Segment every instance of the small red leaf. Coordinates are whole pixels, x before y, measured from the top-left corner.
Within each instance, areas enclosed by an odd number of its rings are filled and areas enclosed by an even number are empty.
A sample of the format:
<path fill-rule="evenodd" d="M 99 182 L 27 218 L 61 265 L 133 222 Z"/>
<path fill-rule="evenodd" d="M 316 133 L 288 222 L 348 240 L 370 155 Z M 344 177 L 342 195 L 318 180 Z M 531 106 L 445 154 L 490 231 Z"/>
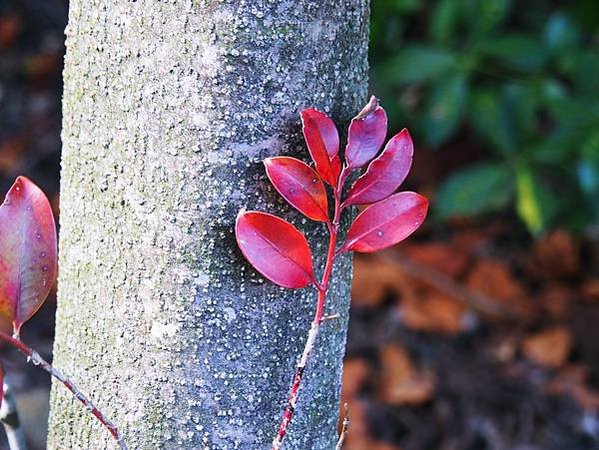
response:
<path fill-rule="evenodd" d="M 400 192 L 368 207 L 358 215 L 350 227 L 346 240 L 341 251 L 351 250 L 366 253 L 377 251 L 394 245 L 405 239 L 417 229 L 425 219 L 428 208 L 428 199 L 414 192 Z"/>
<path fill-rule="evenodd" d="M 368 204 L 376 202 L 385 198 L 394 193 L 405 179 L 411 167 L 413 154 L 413 144 L 411 138 L 407 129 L 403 129 L 400 133 L 396 134 L 387 144 L 384 150 L 379 157 L 372 161 L 367 170 L 351 187 L 344 202 L 348 205 Z"/>
<path fill-rule="evenodd" d="M 294 289 L 304 287 L 315 282 L 313 271 L 312 255 L 307 241 L 304 235 L 292 225 L 279 217 L 265 213 L 253 211 L 239 213 L 236 223 L 236 237 L 238 245 L 246 258 L 264 277 L 281 286 Z"/>
<path fill-rule="evenodd" d="M 272 183 L 279 193 L 293 206 L 310 219 L 317 221 L 328 222 L 328 210 L 326 189 L 318 174 L 309 166 L 303 162 L 297 159 L 289 157 L 273 157 L 264 160 L 267 174 Z"/>
<path fill-rule="evenodd" d="M 301 118 L 303 126 L 303 132 L 309 152 L 316 166 L 317 171 L 325 182 L 333 186 L 337 183 L 338 170 L 334 164 L 330 161 L 336 157 L 339 149 L 339 138 L 337 130 L 332 120 L 325 114 L 315 109 L 307 109 L 301 112 Z"/>
<path fill-rule="evenodd" d="M 345 153 L 348 166 L 353 169 L 361 167 L 373 159 L 376 155 L 384 142 L 387 131 L 387 117 L 383 108 L 379 106 L 378 101 L 373 95 L 369 102 L 355 118 L 351 121 L 348 133 L 348 142 Z"/>
<path fill-rule="evenodd" d="M 43 192 L 26 177 L 20 176 L 12 186 L 0 208 L 0 315 L 12 322 L 15 334 L 19 332 L 20 328 L 42 305 L 55 281 L 57 273 L 57 244 L 55 223 L 50 204 Z"/>
<path fill-rule="evenodd" d="M 331 158 L 337 154 L 339 149 L 339 136 L 335 125 L 331 118 L 324 113 L 312 108 L 302 111 L 301 115 L 304 128 L 304 133 L 309 147 L 318 147 L 323 150 Z"/>

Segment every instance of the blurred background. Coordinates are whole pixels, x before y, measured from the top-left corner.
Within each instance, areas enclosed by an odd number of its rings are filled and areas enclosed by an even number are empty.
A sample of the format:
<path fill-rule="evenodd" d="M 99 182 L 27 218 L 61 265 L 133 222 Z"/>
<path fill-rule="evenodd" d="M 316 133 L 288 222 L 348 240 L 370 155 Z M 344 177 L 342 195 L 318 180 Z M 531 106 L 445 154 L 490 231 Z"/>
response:
<path fill-rule="evenodd" d="M 599 450 L 599 3 L 595 0 L 561 1 L 538 0 L 372 0 L 371 45 L 371 92 L 378 96 L 389 114 L 391 133 L 408 126 L 416 145 L 415 168 L 404 186 L 429 196 L 432 208 L 426 226 L 407 242 L 376 256 L 356 258 L 350 330 L 342 394 L 352 415 L 347 450 Z M 0 3 L 0 192 L 6 192 L 18 174 L 30 176 L 48 193 L 58 214 L 61 77 L 67 0 L 5 0 Z M 33 448 L 44 448 L 49 383 L 43 372 L 28 366 L 19 355 L 6 351 L 3 357 L 18 394 L 22 418 Z M 55 300 L 53 296 L 24 330 L 24 338 L 49 359 L 53 334 Z"/>

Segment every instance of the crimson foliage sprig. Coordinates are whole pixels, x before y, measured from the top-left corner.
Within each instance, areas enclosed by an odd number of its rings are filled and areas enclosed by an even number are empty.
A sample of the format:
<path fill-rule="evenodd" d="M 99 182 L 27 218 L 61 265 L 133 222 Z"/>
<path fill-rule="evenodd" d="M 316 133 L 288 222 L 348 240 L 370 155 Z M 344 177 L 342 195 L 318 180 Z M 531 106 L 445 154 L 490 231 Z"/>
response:
<path fill-rule="evenodd" d="M 275 157 L 264 160 L 267 175 L 277 191 L 295 208 L 308 218 L 325 224 L 329 233 L 329 244 L 322 278 L 317 280 L 314 271 L 311 249 L 305 236 L 290 223 L 274 215 L 256 211 L 241 211 L 237 218 L 235 230 L 238 244 L 243 254 L 256 270 L 272 282 L 286 288 L 296 289 L 311 286 L 317 290 L 316 309 L 304 350 L 296 367 L 289 396 L 282 420 L 272 445 L 273 450 L 280 449 L 293 417 L 305 368 L 311 353 L 324 316 L 326 294 L 336 257 L 348 251 L 369 253 L 395 245 L 413 233 L 424 221 L 428 208 L 428 199 L 414 192 L 396 192 L 411 168 L 414 146 L 406 128 L 391 138 L 379 154 L 387 133 L 387 115 L 374 96 L 350 123 L 343 164 L 339 152 L 339 134 L 333 121 L 325 114 L 315 109 L 307 109 L 301 112 L 304 137 L 315 168 L 292 157 Z M 338 244 L 340 218 L 343 211 L 353 205 L 368 205 L 352 222 L 343 243 Z M 348 176 L 367 165 L 367 169 L 356 180 L 342 197 Z M 329 207 L 326 185 L 332 192 L 333 206 Z"/>

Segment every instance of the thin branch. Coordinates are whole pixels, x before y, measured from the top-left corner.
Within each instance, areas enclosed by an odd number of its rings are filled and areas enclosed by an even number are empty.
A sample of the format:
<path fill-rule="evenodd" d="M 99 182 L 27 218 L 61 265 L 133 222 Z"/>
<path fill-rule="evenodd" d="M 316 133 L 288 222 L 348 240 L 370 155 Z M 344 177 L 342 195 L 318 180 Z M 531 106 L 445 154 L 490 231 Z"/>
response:
<path fill-rule="evenodd" d="M 337 239 L 339 228 L 339 222 L 341 211 L 341 194 L 343 186 L 349 172 L 347 167 L 344 167 L 339 177 L 338 184 L 333 190 L 335 205 L 333 220 L 327 222 L 327 228 L 329 232 L 329 243 L 324 271 L 322 279 L 317 288 L 318 295 L 315 313 L 302 355 L 296 367 L 293 378 L 290 392 L 281 423 L 272 444 L 272 450 L 279 450 L 282 448 L 284 439 L 293 418 L 304 372 L 315 343 L 323 319 L 326 294 L 335 259 L 337 255 L 336 250 Z"/>
<path fill-rule="evenodd" d="M 349 411 L 349 407 L 347 403 L 345 403 L 344 406 L 345 411 L 345 415 L 342 423 L 342 427 L 337 444 L 334 450 L 341 450 L 347 435 L 349 431 L 350 419 Z"/>
<path fill-rule="evenodd" d="M 11 385 L 5 377 L 3 384 L 2 404 L 0 408 L 0 420 L 4 427 L 10 450 L 27 450 L 27 446 L 24 434 L 23 428 L 22 428 L 16 404 L 13 394 L 13 390 Z"/>
<path fill-rule="evenodd" d="M 295 370 L 291 390 L 279 429 L 276 437 L 272 444 L 272 449 L 277 450 L 281 449 L 282 445 L 290 424 L 293 418 L 301 384 L 306 365 L 313 348 L 320 326 L 320 321 L 315 319 L 312 323 L 304 350 Z"/>
<path fill-rule="evenodd" d="M 71 380 L 67 378 L 64 374 L 44 360 L 37 352 L 18 339 L 12 337 L 4 332 L 0 331 L 0 339 L 4 341 L 17 349 L 27 356 L 27 361 L 43 369 L 63 384 L 86 408 L 94 416 L 107 428 L 118 444 L 121 450 L 127 450 L 123 438 L 115 424 L 103 414 Z"/>
<path fill-rule="evenodd" d="M 340 318 L 340 315 L 337 313 L 333 314 L 329 314 L 323 317 L 322 320 L 323 321 L 338 319 Z"/>

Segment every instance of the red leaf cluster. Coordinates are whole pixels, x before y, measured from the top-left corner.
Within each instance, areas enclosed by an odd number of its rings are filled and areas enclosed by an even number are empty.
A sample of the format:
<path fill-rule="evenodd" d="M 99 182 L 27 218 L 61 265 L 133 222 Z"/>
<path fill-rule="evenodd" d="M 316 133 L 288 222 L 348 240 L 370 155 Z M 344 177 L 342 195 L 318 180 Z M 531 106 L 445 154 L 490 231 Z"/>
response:
<path fill-rule="evenodd" d="M 350 205 L 368 205 L 351 225 L 345 241 L 337 251 L 373 252 L 396 244 L 411 235 L 424 221 L 428 207 L 428 200 L 415 192 L 395 193 L 407 176 L 412 164 L 413 145 L 409 132 L 405 129 L 391 138 L 379 155 L 387 133 L 387 115 L 374 96 L 350 124 L 343 165 L 339 153 L 339 134 L 333 121 L 324 113 L 312 108 L 300 112 L 304 136 L 315 169 L 299 160 L 288 156 L 265 159 L 266 172 L 275 189 L 295 208 L 309 219 L 326 223 L 330 230 L 337 232 L 340 213 Z M 305 236 L 291 224 L 273 215 L 251 211 L 242 211 L 237 218 L 236 236 L 239 247 L 246 258 L 266 278 L 283 287 L 300 288 L 311 284 L 320 289 L 314 277 L 311 252 Z M 348 175 L 368 164 L 367 169 L 348 189 L 345 199 L 340 199 Z M 330 186 L 336 201 L 334 211 L 330 211 L 325 184 Z"/>

